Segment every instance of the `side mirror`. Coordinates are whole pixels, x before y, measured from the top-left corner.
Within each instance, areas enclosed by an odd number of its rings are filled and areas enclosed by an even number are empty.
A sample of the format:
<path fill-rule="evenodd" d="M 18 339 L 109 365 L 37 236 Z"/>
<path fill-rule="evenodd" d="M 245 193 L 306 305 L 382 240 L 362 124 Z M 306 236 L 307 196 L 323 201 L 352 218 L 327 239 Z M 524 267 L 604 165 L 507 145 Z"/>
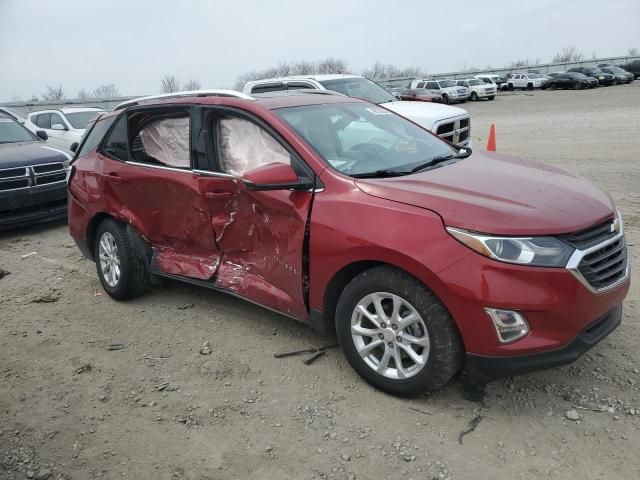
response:
<path fill-rule="evenodd" d="M 297 174 L 290 165 L 281 163 L 273 163 L 247 171 L 243 176 L 243 180 L 247 189 L 254 191 L 283 190 L 307 190 L 313 187 L 313 182 L 308 179 L 299 179 Z"/>
<path fill-rule="evenodd" d="M 472 150 L 469 146 L 461 148 L 460 147 L 458 155 L 464 158 L 468 157 L 472 154 Z"/>
<path fill-rule="evenodd" d="M 76 153 L 79 145 L 79 142 L 73 142 L 70 146 L 69 150 L 74 153 Z"/>
<path fill-rule="evenodd" d="M 48 140 L 48 134 L 43 130 L 37 130 L 36 133 L 37 137 L 44 141 Z"/>
<path fill-rule="evenodd" d="M 60 124 L 53 124 L 51 127 L 52 130 L 62 131 L 63 130 L 67 130 L 67 129 L 64 125 Z"/>

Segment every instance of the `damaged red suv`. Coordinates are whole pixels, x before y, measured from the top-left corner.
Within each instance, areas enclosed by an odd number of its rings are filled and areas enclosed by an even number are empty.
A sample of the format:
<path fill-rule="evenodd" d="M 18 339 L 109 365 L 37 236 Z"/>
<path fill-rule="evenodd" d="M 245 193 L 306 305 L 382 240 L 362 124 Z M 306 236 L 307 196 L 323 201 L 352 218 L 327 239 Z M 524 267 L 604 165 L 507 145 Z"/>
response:
<path fill-rule="evenodd" d="M 548 164 L 454 147 L 407 119 L 371 103 L 338 95 L 287 92 L 256 98 L 229 91 L 210 91 L 128 101 L 94 122 L 73 160 L 68 199 L 70 233 L 86 256 L 95 260 L 100 281 L 108 295 L 120 300 L 143 295 L 149 275 L 159 275 L 234 294 L 337 336 L 349 363 L 365 379 L 379 389 L 401 396 L 440 388 L 463 368 L 482 381 L 570 363 L 620 325 L 622 302 L 629 288 L 629 265 L 621 219 L 609 196 L 589 183 Z"/>

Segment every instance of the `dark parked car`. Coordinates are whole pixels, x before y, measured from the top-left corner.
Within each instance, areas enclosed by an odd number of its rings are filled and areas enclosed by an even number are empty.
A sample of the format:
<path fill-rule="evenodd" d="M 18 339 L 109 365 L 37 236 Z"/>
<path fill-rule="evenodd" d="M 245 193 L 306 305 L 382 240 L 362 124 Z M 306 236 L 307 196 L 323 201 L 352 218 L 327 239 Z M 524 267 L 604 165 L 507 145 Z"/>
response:
<path fill-rule="evenodd" d="M 597 67 L 576 67 L 569 70 L 571 72 L 581 73 L 589 77 L 592 77 L 597 79 L 600 85 L 613 85 L 615 82 L 615 75 L 605 72 Z"/>
<path fill-rule="evenodd" d="M 5 114 L 0 113 L 0 230 L 31 224 L 37 222 L 54 220 L 66 217 L 66 183 L 70 156 L 62 151 L 47 146 L 44 141 L 48 138 L 44 130 L 35 135 L 17 121 Z"/>
<path fill-rule="evenodd" d="M 574 72 L 565 72 L 552 75 L 546 84 L 541 88 L 550 89 L 575 89 L 577 90 L 585 88 L 592 88 L 592 84 L 588 78 L 582 74 Z"/>
<path fill-rule="evenodd" d="M 399 94 L 399 99 L 406 101 L 419 101 L 439 103 L 444 103 L 443 98 L 441 94 L 433 93 L 430 92 L 425 89 L 404 89 Z"/>
<path fill-rule="evenodd" d="M 631 73 L 619 67 L 612 66 L 608 67 L 603 67 L 602 70 L 615 76 L 616 84 L 629 83 L 634 80 L 634 74 Z"/>
<path fill-rule="evenodd" d="M 640 78 L 640 60 L 636 60 L 620 66 L 620 68 L 622 68 L 628 72 L 633 74 L 635 79 L 636 79 Z"/>
<path fill-rule="evenodd" d="M 610 196 L 585 180 L 542 162 L 453 147 L 425 129 L 377 104 L 340 95 L 286 93 L 253 97 L 225 90 L 130 100 L 103 115 L 88 132 L 72 165 L 69 187 L 69 231 L 81 250 L 95 261 L 97 275 L 105 291 L 118 301 L 143 295 L 150 273 L 237 295 L 337 336 L 347 361 L 365 379 L 380 390 L 408 396 L 443 386 L 465 365 L 470 375 L 489 380 L 572 362 L 614 330 L 622 319 L 622 304 L 630 285 L 629 260 L 622 222 Z M 221 329 L 229 336 L 235 325 L 227 324 Z"/>

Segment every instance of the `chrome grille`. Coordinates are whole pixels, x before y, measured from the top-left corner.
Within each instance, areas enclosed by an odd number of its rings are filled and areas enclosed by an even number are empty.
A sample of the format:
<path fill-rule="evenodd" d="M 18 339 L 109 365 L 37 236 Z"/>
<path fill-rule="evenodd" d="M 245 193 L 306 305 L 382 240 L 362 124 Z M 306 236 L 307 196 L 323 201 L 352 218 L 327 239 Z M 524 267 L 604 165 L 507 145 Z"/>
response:
<path fill-rule="evenodd" d="M 457 146 L 461 146 L 470 138 L 470 119 L 468 117 L 442 123 L 436 127 L 435 134 Z"/>
<path fill-rule="evenodd" d="M 18 189 L 27 188 L 31 185 L 31 176 L 29 168 L 25 167 L 20 167 L 16 168 L 0 169 L 0 191 L 14 190 Z"/>
<path fill-rule="evenodd" d="M 594 289 L 599 290 L 606 288 L 622 279 L 626 276 L 627 264 L 627 248 L 623 236 L 616 241 L 594 251 L 583 258 L 578 267 L 578 270 L 584 278 Z"/>
<path fill-rule="evenodd" d="M 614 218 L 589 228 L 570 234 L 557 236 L 576 249 L 569 260 L 567 267 L 581 283 L 593 292 L 597 293 L 614 288 L 628 277 L 629 271 L 629 264 L 628 251 L 619 214 Z"/>
<path fill-rule="evenodd" d="M 66 170 L 64 165 L 60 162 L 39 165 L 32 167 L 34 174 L 36 185 L 41 185 L 64 181 L 66 180 Z"/>
<path fill-rule="evenodd" d="M 66 168 L 62 162 L 52 162 L 54 163 L 43 164 L 34 166 L 3 169 L 0 170 L 0 191 L 6 191 L 33 188 L 42 185 L 62 182 L 66 182 Z"/>

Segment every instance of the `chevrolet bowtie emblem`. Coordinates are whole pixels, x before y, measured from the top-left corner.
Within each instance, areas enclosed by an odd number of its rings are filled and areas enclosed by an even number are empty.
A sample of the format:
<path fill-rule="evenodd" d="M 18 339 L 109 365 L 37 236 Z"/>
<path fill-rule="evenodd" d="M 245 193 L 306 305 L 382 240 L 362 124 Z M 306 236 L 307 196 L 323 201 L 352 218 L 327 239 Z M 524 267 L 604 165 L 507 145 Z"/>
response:
<path fill-rule="evenodd" d="M 620 221 L 617 217 L 610 226 L 610 233 L 619 232 L 621 228 Z"/>

